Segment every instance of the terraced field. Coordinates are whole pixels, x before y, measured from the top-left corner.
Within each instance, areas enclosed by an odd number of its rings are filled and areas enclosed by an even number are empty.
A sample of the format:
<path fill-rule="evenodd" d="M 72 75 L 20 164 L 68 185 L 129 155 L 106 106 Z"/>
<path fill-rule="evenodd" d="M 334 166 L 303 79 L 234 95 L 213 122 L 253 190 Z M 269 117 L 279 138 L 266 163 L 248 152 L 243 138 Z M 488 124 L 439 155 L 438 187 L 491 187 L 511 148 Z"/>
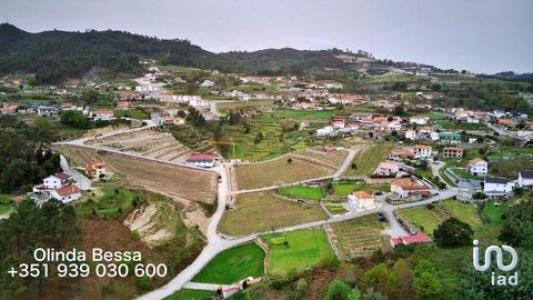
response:
<path fill-rule="evenodd" d="M 314 160 L 323 161 L 325 164 L 334 166 L 338 169 L 340 167 L 348 155 L 349 152 L 345 150 L 336 150 L 327 152 L 320 149 L 314 148 L 309 148 L 295 152 L 295 154 L 304 156 Z"/>
<path fill-rule="evenodd" d="M 281 198 L 271 191 L 260 192 L 241 194 L 237 199 L 236 208 L 225 213 L 220 224 L 220 230 L 224 233 L 231 235 L 242 235 L 265 231 L 318 220 L 325 219 L 327 216 L 319 206 L 302 204 L 294 202 Z"/>
<path fill-rule="evenodd" d="M 213 204 L 216 199 L 217 176 L 214 172 L 203 171 L 175 165 L 114 153 L 76 146 L 68 145 L 54 145 L 53 149 L 59 152 L 65 156 L 70 160 L 72 166 L 82 166 L 91 161 L 97 159 L 101 159 L 105 161 L 108 168 L 126 176 L 124 180 L 128 185 L 158 192 L 169 197 Z"/>
<path fill-rule="evenodd" d="M 334 238 L 339 246 L 339 250 L 343 258 L 349 258 L 367 256 L 371 255 L 374 251 L 383 247 L 385 243 L 384 236 L 382 236 L 381 231 L 385 229 L 386 226 L 382 223 L 377 221 L 374 216 L 367 216 L 349 221 L 332 224 L 334 234 Z"/>
<path fill-rule="evenodd" d="M 183 162 L 190 153 L 190 149 L 178 142 L 170 133 L 162 132 L 152 129 L 145 129 L 145 130 L 123 133 L 100 139 L 96 139 L 88 141 L 87 144 L 112 148 L 120 151 L 129 152 L 135 152 L 141 154 L 146 157 L 156 159 L 173 162 Z"/>
<path fill-rule="evenodd" d="M 310 179 L 324 177 L 333 174 L 337 169 L 305 159 L 293 157 L 291 162 L 288 161 L 289 157 L 285 156 L 277 159 L 259 163 L 252 163 L 239 165 L 235 169 L 238 189 L 242 190 L 259 188 L 292 183 Z"/>

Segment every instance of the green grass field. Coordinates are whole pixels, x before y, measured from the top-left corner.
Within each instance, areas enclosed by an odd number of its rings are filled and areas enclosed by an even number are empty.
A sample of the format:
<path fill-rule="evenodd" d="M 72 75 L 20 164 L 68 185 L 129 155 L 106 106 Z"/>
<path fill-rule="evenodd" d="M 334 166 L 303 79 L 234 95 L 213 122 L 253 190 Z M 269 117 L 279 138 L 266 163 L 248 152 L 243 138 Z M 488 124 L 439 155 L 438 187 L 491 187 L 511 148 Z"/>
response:
<path fill-rule="evenodd" d="M 461 168 L 451 168 L 452 171 L 458 176 L 464 179 L 472 179 L 483 180 L 483 177 L 478 176 L 474 176 L 469 173 L 467 169 Z"/>
<path fill-rule="evenodd" d="M 459 123 L 449 120 L 440 120 L 433 123 L 436 128 L 449 129 L 457 130 L 474 131 L 488 131 L 489 129 L 486 124 L 482 123 Z"/>
<path fill-rule="evenodd" d="M 470 225 L 472 228 L 474 230 L 481 226 L 482 224 L 477 208 L 473 205 L 464 203 L 460 201 L 448 200 L 443 202 L 445 207 L 453 216 L 462 221 Z"/>
<path fill-rule="evenodd" d="M 350 176 L 361 176 L 368 175 L 372 174 L 375 169 L 379 164 L 381 162 L 387 158 L 390 152 L 394 147 L 394 145 L 388 144 L 376 144 L 357 154 L 353 161 L 356 167 L 353 169 L 349 167 L 345 175 Z"/>
<path fill-rule="evenodd" d="M 333 194 L 343 196 L 351 194 L 354 191 L 361 191 L 374 192 L 379 191 L 390 192 L 390 184 L 386 183 L 374 184 L 359 183 L 347 182 L 334 182 L 332 186 L 333 186 Z"/>
<path fill-rule="evenodd" d="M 201 272 L 196 275 L 191 281 L 196 282 L 222 284 L 231 284 L 250 276 L 257 277 L 262 276 L 264 271 L 264 262 L 265 254 L 263 250 L 254 243 L 250 243 L 223 251 L 219 254 L 203 268 Z"/>
<path fill-rule="evenodd" d="M 134 191 L 122 188 L 117 188 L 110 186 L 106 186 L 102 188 L 102 195 L 99 197 L 93 197 L 89 195 L 87 200 L 79 203 L 76 207 L 79 215 L 86 217 L 96 214 L 96 215 L 117 218 L 131 210 L 133 201 L 138 197 Z"/>
<path fill-rule="evenodd" d="M 210 298 L 216 294 L 212 291 L 198 290 L 183 289 L 176 292 L 170 296 L 166 298 L 163 299 L 168 300 L 207 300 L 212 299 Z"/>
<path fill-rule="evenodd" d="M 324 205 L 331 214 L 342 214 L 347 212 L 342 203 L 343 202 L 335 202 L 327 201 L 329 202 L 325 202 Z"/>
<path fill-rule="evenodd" d="M 114 110 L 114 113 L 116 117 L 123 117 L 141 120 L 148 119 L 150 118 L 150 115 L 144 109 L 134 108 L 136 109 L 126 110 Z"/>
<path fill-rule="evenodd" d="M 405 219 L 411 224 L 429 235 L 432 235 L 434 230 L 447 218 L 454 217 L 468 224 L 475 230 L 481 226 L 482 224 L 479 214 L 475 206 L 455 200 L 447 200 L 442 202 L 443 205 L 442 209 L 438 204 L 435 204 L 433 209 L 429 209 L 425 207 L 421 207 L 399 210 L 398 213 L 401 217 Z"/>
<path fill-rule="evenodd" d="M 285 278 L 290 274 L 298 274 L 317 265 L 325 264 L 334 258 L 334 254 L 327 240 L 326 233 L 320 229 L 311 229 L 307 230 L 301 230 L 284 233 L 283 234 L 269 235 L 265 236 L 265 239 L 269 245 L 271 252 L 269 256 L 269 273 L 276 278 Z M 288 241 L 288 245 L 272 243 L 270 239 L 283 237 Z"/>
<path fill-rule="evenodd" d="M 314 200 L 318 201 L 325 196 L 324 189 L 319 187 L 311 187 L 298 185 L 296 186 L 289 186 L 283 187 L 279 189 L 279 193 L 284 196 L 292 198 L 301 199 Z"/>

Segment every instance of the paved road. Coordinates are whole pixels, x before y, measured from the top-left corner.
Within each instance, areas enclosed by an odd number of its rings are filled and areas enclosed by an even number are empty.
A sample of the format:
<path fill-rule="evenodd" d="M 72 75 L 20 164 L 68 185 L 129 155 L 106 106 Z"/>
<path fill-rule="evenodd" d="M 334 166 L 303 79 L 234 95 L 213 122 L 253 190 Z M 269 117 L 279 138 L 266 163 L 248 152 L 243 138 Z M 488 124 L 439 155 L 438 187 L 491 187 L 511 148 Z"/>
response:
<path fill-rule="evenodd" d="M 214 169 L 221 176 L 221 180 L 218 186 L 218 204 L 216 212 L 213 215 L 207 229 L 206 236 L 208 241 L 207 245 L 202 251 L 195 261 L 180 273 L 171 281 L 164 286 L 140 297 L 138 299 L 156 300 L 164 298 L 170 295 L 184 286 L 188 282 L 199 272 L 219 253 L 225 250 L 233 247 L 253 240 L 256 236 L 252 235 L 230 240 L 225 239 L 218 234 L 217 228 L 225 209 L 229 194 L 228 192 L 230 187 L 229 176 L 228 172 L 230 164 L 223 163 Z"/>
<path fill-rule="evenodd" d="M 80 173 L 78 171 L 71 169 L 66 158 L 62 155 L 60 155 L 60 165 L 63 172 L 73 177 L 77 183 L 81 190 L 87 190 L 91 189 L 91 180 Z"/>
<path fill-rule="evenodd" d="M 148 293 L 138 298 L 144 300 L 157 300 L 162 299 L 172 294 L 176 291 L 184 287 L 212 289 L 213 285 L 204 285 L 196 283 L 190 283 L 190 280 L 208 264 L 218 253 L 241 244 L 255 240 L 258 236 L 269 233 L 276 232 L 285 232 L 323 226 L 323 225 L 346 221 L 373 214 L 380 211 L 387 215 L 391 229 L 390 233 L 393 237 L 406 234 L 392 214 L 394 210 L 411 207 L 422 206 L 432 202 L 439 201 L 453 197 L 457 193 L 456 189 L 448 189 L 441 191 L 439 195 L 423 201 L 399 205 L 391 205 L 386 203 L 380 208 L 359 212 L 351 212 L 341 215 L 336 215 L 327 219 L 311 222 L 299 224 L 278 229 L 273 231 L 261 232 L 239 237 L 232 237 L 219 233 L 217 228 L 225 210 L 226 203 L 229 201 L 231 186 L 229 171 L 231 167 L 231 163 L 223 163 L 214 169 L 221 177 L 218 187 L 218 206 L 216 211 L 212 217 L 208 226 L 206 236 L 208 241 L 207 245 L 202 251 L 195 261 L 164 286 Z M 350 149 L 350 153 L 337 172 L 326 178 L 334 178 L 342 175 L 358 152 Z M 309 181 L 315 181 L 318 179 L 306 180 Z"/>

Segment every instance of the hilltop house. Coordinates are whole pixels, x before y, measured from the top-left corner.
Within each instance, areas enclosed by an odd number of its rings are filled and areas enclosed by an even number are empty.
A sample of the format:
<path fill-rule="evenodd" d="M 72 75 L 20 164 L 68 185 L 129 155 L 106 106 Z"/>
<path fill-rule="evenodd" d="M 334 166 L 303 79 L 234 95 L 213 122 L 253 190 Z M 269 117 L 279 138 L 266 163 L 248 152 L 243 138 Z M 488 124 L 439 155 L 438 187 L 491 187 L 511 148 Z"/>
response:
<path fill-rule="evenodd" d="M 514 186 L 513 182 L 503 178 L 491 177 L 486 177 L 484 181 L 484 186 L 483 191 L 486 196 L 490 198 L 509 198 L 513 196 Z"/>
<path fill-rule="evenodd" d="M 374 196 L 369 193 L 365 191 L 355 191 L 350 195 L 348 196 L 349 200 L 353 205 L 358 207 L 358 210 L 362 210 L 373 209 L 379 206 L 375 203 L 375 199 Z"/>
<path fill-rule="evenodd" d="M 61 172 L 47 177 L 43 179 L 43 183 L 33 187 L 33 191 L 30 198 L 38 204 L 45 202 L 52 198 L 59 200 L 65 203 L 73 201 L 78 199 L 81 197 L 81 193 L 80 189 L 74 182 L 73 178 L 69 175 L 65 173 Z"/>
<path fill-rule="evenodd" d="M 445 147 L 443 148 L 442 157 L 445 158 L 460 158 L 463 156 L 464 150 L 463 148 L 459 147 Z"/>
<path fill-rule="evenodd" d="M 529 188 L 529 189 L 533 188 L 533 170 L 526 170 L 528 171 L 523 171 L 519 172 L 518 176 L 517 183 L 520 188 Z"/>
<path fill-rule="evenodd" d="M 212 154 L 208 153 L 209 154 L 196 153 L 192 153 L 186 161 L 188 163 L 200 168 L 211 168 L 215 166 L 216 160 L 216 156 Z"/>
<path fill-rule="evenodd" d="M 423 145 L 417 145 L 413 147 L 414 153 L 415 158 L 424 159 L 430 158 L 432 155 L 432 148 L 431 146 Z"/>
<path fill-rule="evenodd" d="M 488 172 L 488 162 L 480 158 L 476 158 L 468 162 L 469 173 L 474 176 L 486 176 Z"/>

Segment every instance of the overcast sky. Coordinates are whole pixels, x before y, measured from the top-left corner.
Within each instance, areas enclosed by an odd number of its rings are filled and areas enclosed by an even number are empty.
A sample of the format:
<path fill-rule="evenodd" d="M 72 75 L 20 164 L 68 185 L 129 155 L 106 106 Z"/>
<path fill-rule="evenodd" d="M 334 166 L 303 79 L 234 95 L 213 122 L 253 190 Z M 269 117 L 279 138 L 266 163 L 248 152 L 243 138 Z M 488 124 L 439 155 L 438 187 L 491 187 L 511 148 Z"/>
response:
<path fill-rule="evenodd" d="M 205 49 L 213 51 L 254 50 L 269 48 L 292 47 L 300 49 L 315 49 L 336 48 L 356 50 L 361 49 L 369 51 L 377 57 L 426 63 L 445 68 L 467 69 L 476 72 L 496 72 L 510 70 L 518 72 L 533 72 L 533 0 L 525 0 L 331 0 L 154 0 L 0 0 L 0 22 L 7 21 L 25 30 L 32 32 L 55 29 L 63 30 L 108 29 L 124 30 L 164 38 L 186 38 Z"/>

